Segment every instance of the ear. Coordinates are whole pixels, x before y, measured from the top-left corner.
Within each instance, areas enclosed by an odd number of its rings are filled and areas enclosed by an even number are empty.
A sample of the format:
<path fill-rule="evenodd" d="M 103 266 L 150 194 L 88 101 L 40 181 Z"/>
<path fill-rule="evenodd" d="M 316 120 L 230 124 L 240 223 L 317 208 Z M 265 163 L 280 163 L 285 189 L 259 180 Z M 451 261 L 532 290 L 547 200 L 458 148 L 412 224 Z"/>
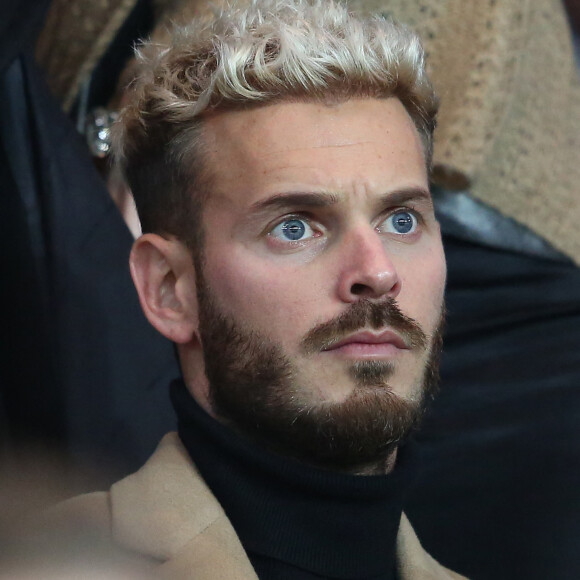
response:
<path fill-rule="evenodd" d="M 132 277 L 138 293 L 142 309 L 151 324 L 163 335 L 179 345 L 187 343 L 197 336 L 198 322 L 198 308 L 196 292 L 195 272 L 191 256 L 185 245 L 175 239 L 166 239 L 156 234 L 145 234 L 135 241 L 130 256 L 130 268 Z"/>

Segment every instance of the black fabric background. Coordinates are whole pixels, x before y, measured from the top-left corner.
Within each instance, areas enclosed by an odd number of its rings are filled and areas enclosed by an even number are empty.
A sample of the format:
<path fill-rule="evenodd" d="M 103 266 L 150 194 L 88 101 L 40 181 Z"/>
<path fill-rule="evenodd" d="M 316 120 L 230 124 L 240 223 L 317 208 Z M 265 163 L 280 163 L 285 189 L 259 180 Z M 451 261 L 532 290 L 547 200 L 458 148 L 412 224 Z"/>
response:
<path fill-rule="evenodd" d="M 531 258 L 478 246 L 448 236 L 445 241 L 449 272 L 447 298 L 449 314 L 442 365 L 442 388 L 418 437 L 421 453 L 418 481 L 405 508 L 425 548 L 449 566 L 476 579 L 580 579 L 580 371 L 580 270 L 575 266 Z"/>

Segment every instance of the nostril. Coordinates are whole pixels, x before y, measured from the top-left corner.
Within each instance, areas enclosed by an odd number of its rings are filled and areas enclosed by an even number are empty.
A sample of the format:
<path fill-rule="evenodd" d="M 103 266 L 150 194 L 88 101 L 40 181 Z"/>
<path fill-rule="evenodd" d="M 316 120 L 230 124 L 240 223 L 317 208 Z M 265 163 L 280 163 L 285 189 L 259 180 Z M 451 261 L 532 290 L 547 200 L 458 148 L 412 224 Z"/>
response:
<path fill-rule="evenodd" d="M 354 295 L 362 295 L 369 291 L 369 287 L 365 285 L 360 283 L 356 283 L 352 285 L 351 289 L 351 293 Z"/>

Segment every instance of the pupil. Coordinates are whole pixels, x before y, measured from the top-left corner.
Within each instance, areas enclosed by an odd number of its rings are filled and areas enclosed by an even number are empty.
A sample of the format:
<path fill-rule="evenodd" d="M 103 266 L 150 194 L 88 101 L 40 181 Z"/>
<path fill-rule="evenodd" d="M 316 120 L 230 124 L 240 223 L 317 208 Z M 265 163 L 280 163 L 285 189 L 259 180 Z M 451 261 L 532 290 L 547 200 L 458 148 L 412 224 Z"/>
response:
<path fill-rule="evenodd" d="M 286 237 L 291 240 L 297 240 L 301 238 L 304 234 L 305 230 L 305 226 L 301 221 L 297 220 L 292 220 L 285 223 L 282 229 Z"/>
<path fill-rule="evenodd" d="M 400 233 L 408 233 L 412 229 L 413 225 L 413 220 L 410 214 L 406 213 L 396 214 L 394 221 L 395 229 Z"/>

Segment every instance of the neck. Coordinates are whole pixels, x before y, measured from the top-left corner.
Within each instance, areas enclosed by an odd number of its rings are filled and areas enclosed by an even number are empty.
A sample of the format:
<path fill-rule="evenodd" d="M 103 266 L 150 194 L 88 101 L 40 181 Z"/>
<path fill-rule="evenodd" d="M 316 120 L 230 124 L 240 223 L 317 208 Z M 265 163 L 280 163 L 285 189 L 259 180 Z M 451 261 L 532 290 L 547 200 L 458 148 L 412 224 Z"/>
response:
<path fill-rule="evenodd" d="M 201 345 L 198 339 L 195 336 L 189 343 L 177 345 L 178 356 L 182 373 L 184 383 L 190 395 L 205 412 L 215 419 L 219 420 L 213 410 L 210 398 L 210 389 L 209 382 L 205 373 L 205 367 Z"/>
<path fill-rule="evenodd" d="M 389 474 L 395 467 L 397 455 L 397 449 L 394 449 L 388 456 L 387 458 L 381 458 L 372 463 L 353 471 L 353 475 L 369 476 L 376 475 Z"/>
<path fill-rule="evenodd" d="M 302 576 L 297 570 L 305 570 L 323 577 L 362 577 L 393 578 L 395 543 L 406 489 L 412 480 L 413 464 L 408 446 L 389 456 L 388 462 L 378 475 L 376 470 L 367 469 L 364 477 L 318 469 L 268 451 L 237 435 L 227 426 L 210 417 L 190 396 L 183 385 L 175 383 L 172 387 L 172 400 L 178 414 L 180 437 L 202 476 L 224 509 L 257 571 L 260 577 L 275 577 L 312 578 L 311 574 Z"/>

